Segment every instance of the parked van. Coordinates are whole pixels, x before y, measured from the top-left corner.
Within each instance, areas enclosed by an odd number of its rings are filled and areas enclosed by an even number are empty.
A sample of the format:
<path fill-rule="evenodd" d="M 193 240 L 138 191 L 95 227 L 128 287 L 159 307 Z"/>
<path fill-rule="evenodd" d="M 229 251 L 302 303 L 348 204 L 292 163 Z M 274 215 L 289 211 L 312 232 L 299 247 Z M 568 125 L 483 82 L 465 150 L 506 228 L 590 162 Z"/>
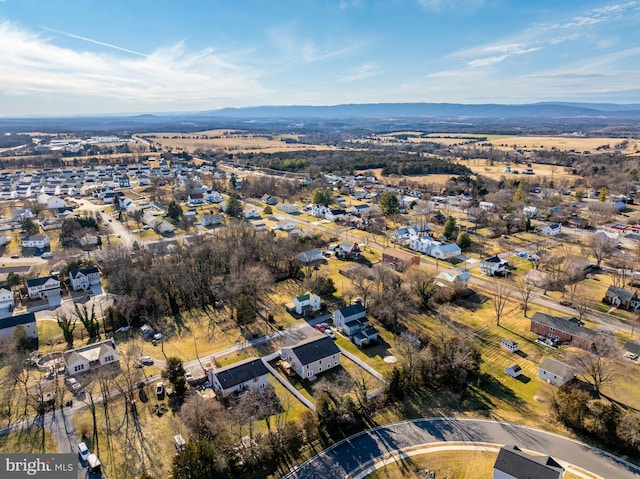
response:
<path fill-rule="evenodd" d="M 101 468 L 101 463 L 97 456 L 93 453 L 89 455 L 87 460 L 88 464 L 88 468 L 89 472 L 100 472 Z"/>

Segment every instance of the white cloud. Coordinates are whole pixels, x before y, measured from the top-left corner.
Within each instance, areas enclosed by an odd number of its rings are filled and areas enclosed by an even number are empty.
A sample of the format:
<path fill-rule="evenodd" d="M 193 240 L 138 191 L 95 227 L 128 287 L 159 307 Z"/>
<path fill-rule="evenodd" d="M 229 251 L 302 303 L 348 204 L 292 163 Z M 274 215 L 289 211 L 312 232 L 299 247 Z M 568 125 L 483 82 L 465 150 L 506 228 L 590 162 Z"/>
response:
<path fill-rule="evenodd" d="M 484 2 L 484 0 L 417 0 L 417 3 L 421 6 L 432 11 L 455 10 L 474 10 L 480 7 Z"/>
<path fill-rule="evenodd" d="M 367 63 L 355 68 L 351 69 L 347 74 L 338 78 L 338 82 L 351 82 L 361 80 L 375 76 L 379 75 L 382 73 L 374 63 Z"/>
<path fill-rule="evenodd" d="M 94 51 L 67 48 L 56 45 L 52 39 L 20 29 L 10 22 L 2 22 L 0 26 L 0 55 L 3 65 L 0 71 L 0 93 L 18 95 L 35 94 L 66 95 L 97 98 L 110 98 L 119 105 L 134 104 L 141 109 L 149 111 L 170 108 L 179 105 L 181 109 L 192 107 L 203 108 L 220 106 L 230 99 L 266 97 L 267 93 L 259 81 L 260 73 L 230 61 L 210 48 L 192 52 L 182 43 L 159 49 L 146 55 L 124 48 L 71 34 L 66 35 L 93 44 L 106 47 L 107 51 L 98 53 Z"/>
<path fill-rule="evenodd" d="M 509 55 L 504 55 L 494 56 L 481 58 L 477 59 L 467 62 L 467 65 L 472 68 L 475 68 L 489 66 L 503 61 L 509 57 Z"/>

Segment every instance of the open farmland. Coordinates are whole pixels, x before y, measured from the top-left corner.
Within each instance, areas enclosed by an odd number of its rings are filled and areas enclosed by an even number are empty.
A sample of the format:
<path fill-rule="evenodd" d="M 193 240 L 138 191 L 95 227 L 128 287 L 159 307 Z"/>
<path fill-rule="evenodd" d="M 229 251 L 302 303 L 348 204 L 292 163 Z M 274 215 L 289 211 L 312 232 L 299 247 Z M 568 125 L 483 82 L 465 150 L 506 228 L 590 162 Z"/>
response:
<path fill-rule="evenodd" d="M 640 143 L 636 140 L 626 140 L 619 138 L 608 138 L 604 137 L 596 138 L 587 138 L 576 136 L 511 136 L 509 137 L 500 137 L 482 145 L 485 146 L 502 149 L 520 149 L 524 151 L 528 151 L 544 149 L 555 149 L 563 151 L 568 151 L 572 150 L 582 153 L 586 151 L 595 152 L 599 148 L 605 150 L 612 149 L 618 145 L 624 146 L 619 151 L 624 154 L 632 154 L 637 152 L 640 147 Z M 625 141 L 625 145 L 620 144 Z"/>
<path fill-rule="evenodd" d="M 164 147 L 176 150 L 192 151 L 197 150 L 220 150 L 228 152 L 259 153 L 269 153 L 286 151 L 309 150 L 326 150 L 335 148 L 328 145 L 317 145 L 298 143 L 298 135 L 272 135 L 230 130 L 211 130 L 191 134 L 179 133 L 153 133 L 145 134 L 144 138 Z"/>

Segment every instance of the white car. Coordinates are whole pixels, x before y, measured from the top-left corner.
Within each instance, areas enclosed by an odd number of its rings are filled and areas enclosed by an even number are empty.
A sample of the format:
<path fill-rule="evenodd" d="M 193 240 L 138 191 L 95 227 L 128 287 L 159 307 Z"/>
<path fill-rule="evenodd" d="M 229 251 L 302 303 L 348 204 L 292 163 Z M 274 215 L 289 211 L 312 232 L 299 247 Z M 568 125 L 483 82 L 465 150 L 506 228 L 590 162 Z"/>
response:
<path fill-rule="evenodd" d="M 325 329 L 324 332 L 326 335 L 332 339 L 336 339 L 335 333 L 329 328 L 327 329 Z"/>
<path fill-rule="evenodd" d="M 188 370 L 185 374 L 185 377 L 187 381 L 193 380 L 193 374 L 189 371 Z"/>
<path fill-rule="evenodd" d="M 90 454 L 90 452 L 88 448 L 84 442 L 80 442 L 77 447 L 78 449 L 78 453 L 81 459 L 84 463 L 86 463 Z"/>
<path fill-rule="evenodd" d="M 156 385 L 156 395 L 160 397 L 161 396 L 164 394 L 164 386 L 163 382 L 158 382 Z"/>
<path fill-rule="evenodd" d="M 153 365 L 154 363 L 154 359 L 149 356 L 141 356 L 138 360 L 141 365 Z"/>
<path fill-rule="evenodd" d="M 156 333 L 155 335 L 154 333 L 153 339 L 157 340 L 161 340 L 163 336 L 162 333 Z"/>

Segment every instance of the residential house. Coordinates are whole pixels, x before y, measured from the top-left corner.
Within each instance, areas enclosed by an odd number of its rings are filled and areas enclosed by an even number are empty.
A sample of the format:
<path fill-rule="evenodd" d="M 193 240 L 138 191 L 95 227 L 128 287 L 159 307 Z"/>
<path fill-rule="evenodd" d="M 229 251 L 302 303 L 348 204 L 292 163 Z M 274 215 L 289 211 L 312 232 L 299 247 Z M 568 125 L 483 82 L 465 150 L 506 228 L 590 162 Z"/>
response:
<path fill-rule="evenodd" d="M 303 341 L 293 346 L 287 347 L 282 347 L 280 351 L 280 356 L 291 365 L 291 368 L 302 378 L 314 379 L 320 372 L 339 366 L 341 354 L 340 350 L 333 340 L 327 336 L 320 337 L 322 338 L 313 337 Z"/>
<path fill-rule="evenodd" d="M 523 213 L 524 217 L 529 218 L 536 218 L 540 215 L 540 211 L 537 207 L 529 205 L 527 205 L 523 207 Z"/>
<path fill-rule="evenodd" d="M 508 265 L 507 261 L 500 258 L 497 255 L 492 257 L 481 260 L 480 265 L 480 270 L 481 272 L 490 276 L 503 275 L 507 274 L 507 269 Z"/>
<path fill-rule="evenodd" d="M 336 328 L 343 328 L 346 323 L 350 321 L 357 320 L 365 318 L 366 314 L 366 309 L 360 301 L 356 301 L 356 302 L 350 305 L 341 308 L 337 310 L 332 313 L 333 323 Z"/>
<path fill-rule="evenodd" d="M 325 217 L 326 214 L 330 211 L 328 207 L 326 205 L 318 204 L 313 204 L 311 208 L 311 215 L 315 217 Z"/>
<path fill-rule="evenodd" d="M 0 319 L 0 340 L 8 339 L 13 340 L 14 331 L 17 326 L 22 326 L 26 332 L 29 339 L 33 339 L 38 338 L 38 331 L 35 316 L 33 312 L 12 316 Z"/>
<path fill-rule="evenodd" d="M 432 249 L 433 248 L 440 245 L 441 243 L 434 241 L 431 237 L 427 236 L 417 236 L 410 239 L 409 244 L 409 248 L 414 251 L 417 251 L 429 255 Z"/>
<path fill-rule="evenodd" d="M 6 284 L 2 284 L 0 287 L 0 309 L 4 309 L 7 308 L 12 311 L 15 306 L 15 303 L 13 291 L 10 285 Z"/>
<path fill-rule="evenodd" d="M 370 206 L 366 204 L 362 204 L 360 205 L 356 205 L 349 208 L 349 212 L 357 216 L 367 215 L 370 211 Z"/>
<path fill-rule="evenodd" d="M 217 191 L 214 191 L 206 193 L 203 194 L 203 198 L 205 202 L 214 203 L 221 203 L 223 200 L 221 194 Z"/>
<path fill-rule="evenodd" d="M 404 271 L 413 266 L 420 266 L 420 257 L 416 255 L 394 248 L 385 248 L 382 253 L 382 262 L 388 265 L 398 271 Z"/>
<path fill-rule="evenodd" d="M 341 258 L 349 258 L 356 259 L 360 257 L 361 253 L 358 243 L 344 242 L 339 245 L 337 252 L 337 256 Z"/>
<path fill-rule="evenodd" d="M 555 460 L 548 456 L 529 455 L 523 452 L 516 446 L 512 446 L 506 445 L 501 448 L 494 465 L 492 479 L 562 479 L 565 470 Z"/>
<path fill-rule="evenodd" d="M 309 291 L 295 298 L 293 302 L 296 313 L 303 316 L 316 311 L 320 310 L 321 306 L 321 300 L 319 296 Z"/>
<path fill-rule="evenodd" d="M 50 244 L 50 240 L 49 236 L 45 235 L 31 235 L 33 236 L 28 236 L 22 239 L 22 248 L 34 248 L 43 249 L 47 248 Z"/>
<path fill-rule="evenodd" d="M 472 206 L 473 202 L 473 198 L 471 194 L 464 192 L 466 193 L 462 193 L 459 197 L 459 203 L 461 207 L 466 208 Z"/>
<path fill-rule="evenodd" d="M 299 210 L 299 206 L 295 204 L 291 203 L 278 203 L 275 208 L 286 213 L 290 214 L 297 213 Z"/>
<path fill-rule="evenodd" d="M 278 200 L 275 196 L 267 194 L 265 194 L 261 197 L 261 201 L 265 204 L 270 206 L 274 206 L 278 204 Z"/>
<path fill-rule="evenodd" d="M 539 228 L 541 234 L 548 236 L 554 236 L 558 235 L 562 233 L 562 225 L 558 223 L 551 223 L 546 225 L 545 225 L 541 228 Z"/>
<path fill-rule="evenodd" d="M 545 314 L 537 311 L 530 320 L 530 330 L 540 336 L 547 337 L 562 342 L 567 342 L 574 346 L 587 350 L 591 349 L 595 341 L 602 333 L 598 331 L 590 330 L 579 325 L 577 321 L 573 321 L 569 319 L 560 318 Z"/>
<path fill-rule="evenodd" d="M 340 221 L 345 219 L 345 218 L 348 214 L 344 209 L 338 208 L 332 208 L 334 209 L 329 209 L 329 211 L 325 212 L 324 217 L 326 219 L 330 221 Z"/>
<path fill-rule="evenodd" d="M 69 271 L 69 276 L 72 288 L 75 291 L 85 291 L 90 290 L 91 286 L 100 284 L 100 271 L 95 267 Z"/>
<path fill-rule="evenodd" d="M 323 251 L 316 249 L 298 253 L 297 258 L 301 263 L 305 264 L 309 264 L 323 259 Z"/>
<path fill-rule="evenodd" d="M 607 290 L 603 299 L 604 303 L 620 308 L 629 310 L 637 308 L 638 298 L 637 291 L 611 285 Z"/>
<path fill-rule="evenodd" d="M 246 219 L 256 219 L 261 218 L 260 213 L 257 209 L 253 208 L 250 209 L 243 212 L 243 217 Z"/>
<path fill-rule="evenodd" d="M 67 370 L 70 375 L 86 372 L 104 366 L 118 362 L 119 356 L 118 352 L 116 348 L 114 338 L 91 344 L 80 348 L 68 350 L 64 354 L 64 360 Z"/>
<path fill-rule="evenodd" d="M 225 397 L 241 392 L 248 389 L 255 389 L 262 390 L 266 388 L 269 383 L 268 378 L 268 370 L 263 362 L 260 358 L 253 357 L 221 368 L 213 368 L 209 370 L 209 380 L 214 391 L 220 396 Z"/>
<path fill-rule="evenodd" d="M 222 223 L 222 215 L 218 214 L 203 214 L 200 218 L 200 222 L 202 226 L 209 226 L 218 225 Z"/>
<path fill-rule="evenodd" d="M 511 352 L 515 352 L 519 351 L 519 344 L 516 342 L 510 339 L 504 338 L 501 342 L 501 347 Z"/>
<path fill-rule="evenodd" d="M 57 275 L 49 276 L 27 280 L 26 285 L 27 283 L 28 294 L 30 299 L 44 299 L 56 295 L 60 295 L 60 282 Z"/>
<path fill-rule="evenodd" d="M 440 212 L 436 212 L 430 219 L 430 221 L 439 225 L 444 225 L 447 219 L 445 215 Z"/>
<path fill-rule="evenodd" d="M 546 290 L 552 286 L 553 280 L 552 276 L 548 273 L 537 269 L 531 269 L 526 273 L 524 277 L 524 281 L 529 284 L 533 285 L 539 288 Z"/>
<path fill-rule="evenodd" d="M 448 244 L 442 244 L 436 245 L 432 248 L 428 254 L 433 257 L 439 260 L 445 260 L 450 259 L 456 257 L 461 254 L 461 249 L 458 245 L 454 243 Z"/>
<path fill-rule="evenodd" d="M 485 201 L 481 201 L 478 206 L 481 210 L 488 211 L 492 211 L 496 210 L 496 206 L 494 203 Z"/>
<path fill-rule="evenodd" d="M 393 243 L 398 243 L 403 244 L 409 242 L 413 238 L 418 237 L 419 231 L 414 227 L 400 227 L 390 235 Z"/>
<path fill-rule="evenodd" d="M 450 271 L 443 271 L 438 274 L 435 279 L 437 285 L 441 287 L 445 287 L 452 286 L 458 289 L 467 289 L 471 274 L 465 271 L 464 272 Z"/>
<path fill-rule="evenodd" d="M 565 363 L 547 357 L 539 366 L 538 371 L 538 375 L 540 378 L 548 383 L 559 387 L 573 380 L 575 376 L 575 369 Z"/>
<path fill-rule="evenodd" d="M 201 191 L 195 191 L 191 193 L 190 193 L 187 198 L 189 206 L 194 206 L 203 205 L 205 202 L 204 197 L 204 193 Z"/>

